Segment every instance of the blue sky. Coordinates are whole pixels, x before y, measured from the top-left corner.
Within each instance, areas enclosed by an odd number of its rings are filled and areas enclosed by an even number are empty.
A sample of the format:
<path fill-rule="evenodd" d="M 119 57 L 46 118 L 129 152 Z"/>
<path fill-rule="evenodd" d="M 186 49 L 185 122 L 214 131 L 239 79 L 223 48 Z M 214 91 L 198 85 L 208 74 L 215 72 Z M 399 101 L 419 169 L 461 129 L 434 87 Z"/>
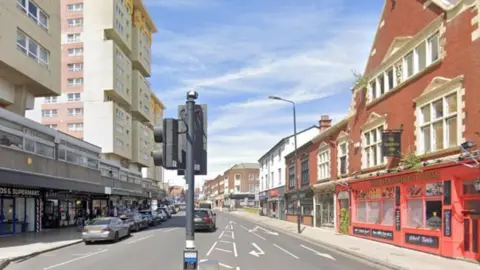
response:
<path fill-rule="evenodd" d="M 186 90 L 197 90 L 200 96 L 198 102 L 208 104 L 208 128 L 209 176 L 195 178 L 200 185 L 204 178 L 212 178 L 239 162 L 254 162 L 283 137 L 292 133 L 292 118 L 290 105 L 266 99 L 270 95 L 278 95 L 297 102 L 297 119 L 300 129 L 317 123 L 321 115 L 328 114 L 335 120 L 341 119 L 347 112 L 351 97 L 350 89 L 354 80 L 352 70 L 363 71 L 371 46 L 383 4 L 383 0 L 202 0 L 144 0 L 148 7 L 158 29 L 152 47 L 152 86 L 157 95 L 167 106 L 166 117 L 176 117 L 177 105 L 184 103 Z M 172 180 L 178 185 L 183 181 L 168 171 L 165 180 Z"/>

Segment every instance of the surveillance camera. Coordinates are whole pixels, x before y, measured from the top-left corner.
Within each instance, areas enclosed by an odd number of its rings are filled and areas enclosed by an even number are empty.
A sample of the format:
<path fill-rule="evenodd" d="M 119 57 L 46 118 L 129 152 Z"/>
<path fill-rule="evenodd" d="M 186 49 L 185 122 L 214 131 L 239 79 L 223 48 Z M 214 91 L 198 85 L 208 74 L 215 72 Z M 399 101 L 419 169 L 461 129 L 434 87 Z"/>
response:
<path fill-rule="evenodd" d="M 196 91 L 192 90 L 190 91 L 188 91 L 187 94 L 187 99 L 194 99 L 194 100 L 198 98 L 198 93 Z"/>

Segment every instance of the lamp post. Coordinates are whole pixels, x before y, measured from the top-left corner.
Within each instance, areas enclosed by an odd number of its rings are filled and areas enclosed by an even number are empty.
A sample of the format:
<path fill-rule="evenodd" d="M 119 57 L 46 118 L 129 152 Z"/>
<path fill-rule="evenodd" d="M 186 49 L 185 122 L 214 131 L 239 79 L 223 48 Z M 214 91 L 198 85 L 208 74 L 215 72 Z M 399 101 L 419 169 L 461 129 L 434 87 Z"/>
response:
<path fill-rule="evenodd" d="M 293 117 L 294 139 L 294 155 L 295 159 L 294 172 L 295 185 L 294 186 L 296 190 L 297 200 L 297 231 L 300 235 L 301 231 L 301 212 L 300 205 L 301 207 L 300 200 L 300 190 L 298 180 L 298 172 L 297 165 L 298 159 L 297 137 L 296 116 L 296 105 L 294 101 L 289 100 L 276 96 L 269 96 L 268 99 L 283 101 L 292 104 L 293 108 Z"/>

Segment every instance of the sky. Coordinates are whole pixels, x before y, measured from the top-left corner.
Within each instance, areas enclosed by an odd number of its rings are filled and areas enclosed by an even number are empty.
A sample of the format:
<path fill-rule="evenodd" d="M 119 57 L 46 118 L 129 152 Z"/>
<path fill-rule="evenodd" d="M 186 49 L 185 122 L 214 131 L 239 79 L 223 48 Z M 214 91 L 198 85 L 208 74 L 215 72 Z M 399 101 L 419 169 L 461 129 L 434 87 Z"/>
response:
<path fill-rule="evenodd" d="M 153 39 L 152 50 L 152 75 L 150 79 L 152 89 L 167 107 L 165 117 L 177 117 L 177 106 L 185 103 L 186 91 L 195 90 L 200 94 L 197 103 L 208 105 L 208 176 L 196 176 L 196 184 L 201 186 L 205 179 L 212 179 L 236 164 L 243 162 L 255 162 L 281 139 L 294 133 L 291 104 L 267 99 L 271 94 L 295 101 L 297 110 L 297 124 L 299 130 L 318 124 L 321 115 L 328 115 L 336 122 L 346 115 L 351 99 L 351 88 L 354 82 L 353 70 L 363 72 L 372 44 L 383 4 L 383 0 L 199 0 L 144 0 L 158 30 Z M 175 171 L 166 171 L 165 180 L 172 184 L 184 185 L 183 177 L 177 177 Z"/>

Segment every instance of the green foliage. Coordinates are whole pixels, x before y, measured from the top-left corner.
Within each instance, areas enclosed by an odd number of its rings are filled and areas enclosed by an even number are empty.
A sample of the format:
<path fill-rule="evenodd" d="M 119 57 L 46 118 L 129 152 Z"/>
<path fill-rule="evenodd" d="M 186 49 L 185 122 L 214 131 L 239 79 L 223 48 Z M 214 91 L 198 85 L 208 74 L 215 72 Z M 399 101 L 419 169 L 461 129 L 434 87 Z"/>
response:
<path fill-rule="evenodd" d="M 354 70 L 352 70 L 353 75 L 355 78 L 355 86 L 359 88 L 363 88 L 367 86 L 368 84 L 368 78 L 360 73 Z"/>
<path fill-rule="evenodd" d="M 340 233 L 347 234 L 349 233 L 349 225 L 350 221 L 348 209 L 342 208 L 340 212 L 340 222 L 339 227 Z"/>
<path fill-rule="evenodd" d="M 422 165 L 421 159 L 415 154 L 414 150 L 410 148 L 407 154 L 403 155 L 401 162 L 405 167 L 405 169 L 414 169 L 418 171 L 421 169 Z"/>

